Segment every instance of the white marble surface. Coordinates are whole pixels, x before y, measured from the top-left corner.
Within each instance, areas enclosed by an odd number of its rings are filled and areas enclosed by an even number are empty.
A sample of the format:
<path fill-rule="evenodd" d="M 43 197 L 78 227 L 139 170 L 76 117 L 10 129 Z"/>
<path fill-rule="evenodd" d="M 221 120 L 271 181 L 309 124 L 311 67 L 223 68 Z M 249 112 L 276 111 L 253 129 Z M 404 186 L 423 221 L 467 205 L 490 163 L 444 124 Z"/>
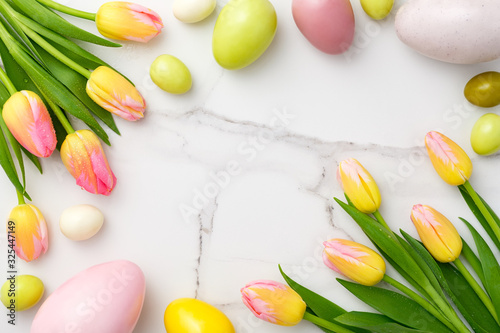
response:
<path fill-rule="evenodd" d="M 322 265 L 320 255 L 323 241 L 333 237 L 345 237 L 370 245 L 358 227 L 331 198 L 343 196 L 334 174 L 339 161 L 350 157 L 358 159 L 374 176 L 382 192 L 383 203 L 380 211 L 394 230 L 401 228 L 416 236 L 409 219 L 410 207 L 417 203 L 430 204 L 454 221 L 460 231 L 466 231 L 457 221 L 458 215 L 474 220 L 456 190 L 439 179 L 424 151 L 423 138 L 429 130 L 440 130 L 461 145 L 471 155 L 475 169 L 470 183 L 499 210 L 498 156 L 478 157 L 470 148 L 469 137 L 472 124 L 485 112 L 469 105 L 463 96 L 463 86 L 473 75 L 488 70 L 498 70 L 500 61 L 471 65 L 453 65 L 429 59 L 416 53 L 401 43 L 395 35 L 392 16 L 381 22 L 371 21 L 363 12 L 358 1 L 352 1 L 356 19 L 355 43 L 347 54 L 335 56 L 323 54 L 312 47 L 298 31 L 291 16 L 290 1 L 271 0 L 277 10 L 279 25 L 274 42 L 257 62 L 245 69 L 232 72 L 219 67 L 211 54 L 211 35 L 217 14 L 227 1 L 218 1 L 216 12 L 202 23 L 188 25 L 177 21 L 171 13 L 172 0 L 136 0 L 158 12 L 164 19 L 165 27 L 162 34 L 147 45 L 125 43 L 122 49 L 90 48 L 130 77 L 148 101 L 146 118 L 133 124 L 117 118 L 122 137 L 109 133 L 112 145 L 104 150 L 119 181 L 110 197 L 91 195 L 79 188 L 61 163 L 58 153 L 43 162 L 44 175 L 40 176 L 31 166 L 28 170 L 28 190 L 49 222 L 50 244 L 47 254 L 32 263 L 17 262 L 19 274 L 35 274 L 45 282 L 47 296 L 72 275 L 93 265 L 115 259 L 127 259 L 138 264 L 146 274 L 147 290 L 143 311 L 135 331 L 143 333 L 164 332 L 163 313 L 168 303 L 179 297 L 196 297 L 215 305 L 230 317 L 238 333 L 321 332 L 306 321 L 290 329 L 265 323 L 254 318 L 241 302 L 239 289 L 254 279 L 281 279 L 277 266 L 281 263 L 290 276 L 349 310 L 367 309 L 334 280 L 339 276 Z M 182 96 L 170 95 L 154 86 L 148 75 L 148 67 L 157 56 L 166 53 L 177 56 L 190 68 L 194 81 L 193 90 Z M 66 207 L 83 203 L 93 204 L 105 214 L 105 225 L 98 235 L 88 241 L 74 242 L 64 237 L 58 227 L 59 216 Z M 0 316 L 0 331 L 27 333 L 38 307 L 17 314 L 17 326 L 9 326 L 5 315 Z M 1 175 L 0 213 L 5 217 L 17 203 L 15 193 L 7 178 Z M 102 0 L 66 0 L 65 4 L 95 12 Z M 6 235 L 1 229 L 0 275 L 6 275 Z M 91 23 L 73 19 L 79 25 L 95 32 Z"/>

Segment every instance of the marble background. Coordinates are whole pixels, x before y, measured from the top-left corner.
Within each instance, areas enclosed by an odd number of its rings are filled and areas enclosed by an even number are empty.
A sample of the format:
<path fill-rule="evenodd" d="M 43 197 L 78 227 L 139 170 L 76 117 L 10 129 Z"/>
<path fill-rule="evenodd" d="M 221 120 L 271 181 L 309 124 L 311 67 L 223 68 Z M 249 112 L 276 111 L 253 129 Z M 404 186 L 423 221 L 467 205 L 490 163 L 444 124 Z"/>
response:
<path fill-rule="evenodd" d="M 122 135 L 109 134 L 113 146 L 104 148 L 110 164 L 119 181 L 110 197 L 91 195 L 79 188 L 61 163 L 58 153 L 43 162 L 44 175 L 40 176 L 32 167 L 28 169 L 28 190 L 48 221 L 51 244 L 46 255 L 31 263 L 18 261 L 18 273 L 36 275 L 44 281 L 47 296 L 71 276 L 93 265 L 116 259 L 126 259 L 137 263 L 146 274 L 147 290 L 143 311 L 135 331 L 143 333 L 164 332 L 163 313 L 167 305 L 178 297 L 195 297 L 214 305 L 226 313 L 239 333 L 321 332 L 306 321 L 290 328 L 271 325 L 255 318 L 241 303 L 239 289 L 254 279 L 271 279 L 283 281 L 278 270 L 278 263 L 294 279 L 349 310 L 368 309 L 336 282 L 337 275 L 321 263 L 322 242 L 332 237 L 343 237 L 370 245 L 363 233 L 332 199 L 343 195 L 335 177 L 336 167 L 341 160 L 351 157 L 358 159 L 376 179 L 383 197 L 381 212 L 394 231 L 402 228 L 416 237 L 409 215 L 412 205 L 419 203 L 431 205 L 450 218 L 467 239 L 464 226 L 458 222 L 458 215 L 474 220 L 456 189 L 444 183 L 434 171 L 425 151 L 423 138 L 429 130 L 439 130 L 460 144 L 471 156 L 475 168 L 471 182 L 493 207 L 499 209 L 499 156 L 481 157 L 473 153 L 469 143 L 471 127 L 485 111 L 472 106 L 463 97 L 464 84 L 473 76 L 486 70 L 498 70 L 500 61 L 471 65 L 454 65 L 432 60 L 414 52 L 399 41 L 393 28 L 394 15 L 381 22 L 370 21 L 356 1 L 352 1 L 356 19 L 356 41 L 347 53 L 335 56 L 324 54 L 313 48 L 299 32 L 292 19 L 290 1 L 271 0 L 278 14 L 278 30 L 274 42 L 257 62 L 240 71 L 227 71 L 218 66 L 211 53 L 211 36 L 216 17 L 227 0 L 218 1 L 216 12 L 203 22 L 189 25 L 176 20 L 171 11 L 172 0 L 137 0 L 142 4 L 155 10 L 164 18 L 165 27 L 162 34 L 148 44 L 125 43 L 122 49 L 87 47 L 131 78 L 149 102 L 144 120 L 132 123 L 116 119 Z M 174 96 L 162 91 L 153 84 L 148 75 L 149 66 L 158 55 L 166 53 L 177 56 L 190 68 L 194 82 L 192 90 L 185 95 Z M 65 208 L 82 203 L 93 204 L 105 214 L 105 226 L 95 237 L 83 242 L 73 242 L 63 236 L 58 227 L 59 216 Z M 0 331 L 26 333 L 39 306 L 17 314 L 17 326 L 9 326 L 5 315 L 0 316 Z M 1 175 L 0 213 L 5 217 L 17 203 L 15 193 L 7 178 Z M 89 11 L 96 11 L 102 0 L 65 0 L 65 4 Z M 7 272 L 6 233 L 1 229 L 0 272 Z M 75 23 L 91 31 L 96 31 L 92 23 L 74 19 Z"/>

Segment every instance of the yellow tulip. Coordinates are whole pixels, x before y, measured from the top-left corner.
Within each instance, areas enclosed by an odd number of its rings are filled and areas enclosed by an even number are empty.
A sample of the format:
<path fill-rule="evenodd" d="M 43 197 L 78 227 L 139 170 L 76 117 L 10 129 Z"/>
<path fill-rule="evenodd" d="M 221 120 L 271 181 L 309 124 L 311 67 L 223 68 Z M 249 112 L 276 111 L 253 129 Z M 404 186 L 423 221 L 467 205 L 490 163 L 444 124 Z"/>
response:
<path fill-rule="evenodd" d="M 425 142 L 428 154 L 435 169 L 441 178 L 450 185 L 456 185 L 456 186 L 464 184 L 471 176 L 473 167 L 470 159 L 463 149 L 450 139 L 439 132 L 431 131 L 425 136 Z"/>
<path fill-rule="evenodd" d="M 303 319 L 306 308 L 306 304 L 298 294 L 291 288 L 279 282 L 264 280 L 258 280 L 247 285 L 241 289 L 243 303 L 252 311 L 255 316 L 265 321 L 282 326 L 293 326 L 297 324 Z"/>
<path fill-rule="evenodd" d="M 15 237 L 15 241 L 14 250 L 18 257 L 28 262 L 36 259 L 42 254 L 46 252 L 48 247 L 48 235 L 46 222 L 42 214 L 38 208 L 31 204 L 22 204 L 13 208 L 10 213 L 7 225 L 7 232 Z"/>
<path fill-rule="evenodd" d="M 99 9 L 96 15 L 96 25 L 99 32 L 104 36 L 112 39 L 121 40 L 126 40 L 142 42 L 147 42 L 160 33 L 163 26 L 161 17 L 155 12 L 150 9 L 134 3 L 118 1 L 104 3 Z"/>
<path fill-rule="evenodd" d="M 121 75 L 112 69 L 106 66 L 100 66 L 92 72 L 86 86 L 87 93 L 92 100 L 108 111 L 118 116 L 127 120 L 134 121 L 143 118 L 146 106 L 145 100 L 136 88 L 127 80 Z"/>
<path fill-rule="evenodd" d="M 340 239 L 332 239 L 323 243 L 325 247 L 323 254 L 323 260 L 326 265 L 333 270 L 363 285 L 370 286 L 374 285 L 381 281 L 385 274 L 386 266 L 384 261 L 380 255 L 371 249 L 361 244 L 352 241 Z"/>
<path fill-rule="evenodd" d="M 443 215 L 431 207 L 418 204 L 420 205 L 414 205 L 411 212 L 411 218 L 424 245 L 434 258 L 439 261 L 445 263 L 454 261 L 459 257 L 462 249 L 462 241 L 460 236 L 451 222 Z"/>
<path fill-rule="evenodd" d="M 351 158 L 341 162 L 337 170 L 337 179 L 347 196 L 356 208 L 362 212 L 369 214 L 377 211 L 381 203 L 381 196 L 377 185 L 373 178 L 369 173 L 357 160 Z"/>

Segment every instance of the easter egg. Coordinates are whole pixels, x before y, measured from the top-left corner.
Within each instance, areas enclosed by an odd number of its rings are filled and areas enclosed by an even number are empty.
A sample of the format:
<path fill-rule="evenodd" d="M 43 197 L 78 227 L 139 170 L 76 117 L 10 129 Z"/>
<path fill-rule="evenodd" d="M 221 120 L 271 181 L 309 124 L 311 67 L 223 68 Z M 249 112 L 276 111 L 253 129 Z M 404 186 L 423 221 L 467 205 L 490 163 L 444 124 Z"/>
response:
<path fill-rule="evenodd" d="M 249 65 L 258 59 L 266 50 L 271 43 L 275 35 L 277 27 L 277 16 L 273 5 L 267 0 L 231 0 L 223 8 L 218 17 L 213 31 L 212 48 L 214 57 L 218 64 L 224 68 L 232 70 L 240 69 Z"/>
<path fill-rule="evenodd" d="M 496 114 L 491 113 L 487 113 L 480 117 L 475 123 L 471 132 L 471 145 L 473 149 L 477 154 L 482 155 L 488 155 L 492 154 L 496 152 L 500 149 L 500 117 Z"/>
<path fill-rule="evenodd" d="M 7 279 L 7 281 L 2 285 L 0 297 L 2 302 L 6 308 L 15 312 L 23 311 L 30 308 L 36 304 L 37 304 L 43 295 L 44 291 L 44 285 L 40 279 L 31 275 L 18 275 Z"/>
<path fill-rule="evenodd" d="M 193 23 L 201 21 L 209 16 L 214 10 L 216 6 L 216 0 L 175 0 L 172 8 L 174 16 L 179 20 L 185 23 Z"/>
<path fill-rule="evenodd" d="M 117 260 L 93 266 L 79 273 L 64 283 L 51 294 L 40 307 L 32 323 L 30 333 L 66 332 L 95 333 L 131 333 L 134 329 L 141 312 L 145 291 L 145 278 L 140 268 L 132 262 L 121 260 Z"/>
<path fill-rule="evenodd" d="M 104 221 L 104 217 L 101 211 L 97 208 L 90 205 L 83 204 L 73 206 L 66 209 L 62 212 L 59 223 L 61 232 L 68 238 L 76 241 L 80 241 L 88 239 L 94 236 L 101 228 Z"/>
<path fill-rule="evenodd" d="M 394 0 L 360 0 L 361 5 L 366 14 L 372 18 L 376 20 L 380 20 L 385 18 L 391 11 L 394 4 Z"/>
<path fill-rule="evenodd" d="M 222 311 L 211 305 L 198 299 L 186 298 L 181 298 L 170 303 L 166 309 L 164 315 L 164 322 L 167 333 L 207 333 L 211 332 L 224 333 L 234 333 L 235 329 L 230 321 Z"/>
<path fill-rule="evenodd" d="M 500 57 L 500 1 L 496 0 L 410 0 L 401 6 L 396 15 L 395 20 L 396 33 L 401 41 L 423 55 L 446 62 L 461 64 L 470 64 L 490 61 Z"/>
<path fill-rule="evenodd" d="M 349 0 L 292 0 L 292 12 L 294 20 L 298 28 L 308 41 L 319 50 L 328 54 L 340 54 L 348 50 L 353 41 L 355 29 L 355 20 L 353 10 Z"/>
<path fill-rule="evenodd" d="M 183 94 L 190 90 L 192 85 L 192 78 L 189 70 L 184 63 L 172 55 L 165 54 L 157 57 L 150 67 L 150 76 L 152 80 L 157 86 L 163 90 L 173 94 Z"/>
<path fill-rule="evenodd" d="M 500 72 L 490 71 L 481 73 L 475 76 L 468 81 L 464 89 L 464 94 L 467 100 L 472 104 L 482 107 L 493 107 L 500 104 Z"/>

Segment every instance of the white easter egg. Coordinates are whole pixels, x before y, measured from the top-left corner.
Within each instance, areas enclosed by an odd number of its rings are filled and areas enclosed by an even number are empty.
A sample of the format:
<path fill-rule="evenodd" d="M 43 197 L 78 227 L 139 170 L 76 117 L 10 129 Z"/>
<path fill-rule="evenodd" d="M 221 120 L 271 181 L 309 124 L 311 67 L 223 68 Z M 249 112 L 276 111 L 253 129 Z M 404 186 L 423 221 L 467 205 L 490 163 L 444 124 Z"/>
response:
<path fill-rule="evenodd" d="M 173 4 L 173 13 L 176 18 L 181 21 L 185 23 L 193 23 L 198 22 L 206 18 L 214 11 L 216 4 L 216 0 L 175 0 Z"/>
<path fill-rule="evenodd" d="M 61 215 L 59 224 L 61 232 L 68 238 L 76 241 L 80 241 L 88 239 L 95 235 L 101 228 L 104 221 L 104 217 L 101 211 L 97 208 L 90 205 L 83 204 L 81 205 L 77 205 L 67 208 Z"/>
<path fill-rule="evenodd" d="M 395 26 L 397 35 L 402 42 L 424 55 L 445 62 L 461 64 L 470 64 L 490 61 L 500 57 L 500 1 L 496 0 L 408 0 L 398 11 L 395 18 Z"/>

